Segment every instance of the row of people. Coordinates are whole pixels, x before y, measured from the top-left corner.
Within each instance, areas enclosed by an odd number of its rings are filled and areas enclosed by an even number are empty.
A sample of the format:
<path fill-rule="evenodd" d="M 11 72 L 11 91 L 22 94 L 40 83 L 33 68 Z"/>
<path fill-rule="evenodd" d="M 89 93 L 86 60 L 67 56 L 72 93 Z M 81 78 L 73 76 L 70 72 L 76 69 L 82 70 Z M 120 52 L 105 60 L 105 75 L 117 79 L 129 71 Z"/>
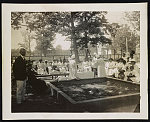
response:
<path fill-rule="evenodd" d="M 39 62 L 34 61 L 33 64 L 33 68 L 37 73 L 38 74 L 44 75 L 47 74 L 52 74 L 50 73 L 54 72 L 57 73 L 55 72 L 60 72 L 64 73 L 68 71 L 68 63 L 67 62 L 63 63 L 54 61 L 52 62 L 48 62 L 47 60 L 43 61 L 40 59 Z"/>
<path fill-rule="evenodd" d="M 101 77 L 110 76 L 118 78 L 125 80 L 130 80 L 139 82 L 140 77 L 139 79 L 140 73 L 139 72 L 140 68 L 139 67 L 134 59 L 126 60 L 122 58 L 116 61 L 114 61 L 111 57 L 108 62 L 105 62 L 100 56 L 94 55 L 93 59 L 88 60 L 90 61 L 85 61 L 75 66 L 74 67 L 75 61 L 75 56 L 68 59 L 68 61 L 64 63 L 54 61 L 52 62 L 45 61 L 39 60 L 39 62 L 33 62 L 33 66 L 35 70 L 36 70 L 38 74 L 42 74 L 61 73 L 68 73 L 68 71 L 71 75 L 71 72 L 75 72 L 75 71 L 72 70 L 76 70 L 76 72 L 89 72 L 88 71 L 94 72 L 94 77 Z M 126 59 L 128 59 L 127 57 Z"/>
<path fill-rule="evenodd" d="M 130 80 L 136 82 L 140 82 L 140 69 L 139 65 L 137 65 L 136 61 L 133 59 L 129 61 L 126 62 L 125 60 L 121 58 L 122 59 L 120 59 L 116 61 L 112 60 L 114 59 L 109 59 L 109 60 L 106 64 L 106 72 L 108 76 L 112 76 L 120 79 L 126 80 Z"/>

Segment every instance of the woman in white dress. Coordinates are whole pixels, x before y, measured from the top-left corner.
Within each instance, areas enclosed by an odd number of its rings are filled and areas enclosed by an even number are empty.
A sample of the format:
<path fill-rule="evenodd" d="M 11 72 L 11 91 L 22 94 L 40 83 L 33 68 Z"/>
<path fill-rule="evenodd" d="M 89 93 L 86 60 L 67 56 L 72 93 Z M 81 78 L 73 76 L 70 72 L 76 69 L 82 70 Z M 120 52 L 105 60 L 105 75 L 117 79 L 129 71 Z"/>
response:
<path fill-rule="evenodd" d="M 75 55 L 72 55 L 70 59 L 69 57 L 69 79 L 77 79 L 77 65 L 75 59 Z"/>
<path fill-rule="evenodd" d="M 105 63 L 104 58 L 103 60 L 100 56 L 97 61 L 98 67 L 98 77 L 106 77 Z"/>

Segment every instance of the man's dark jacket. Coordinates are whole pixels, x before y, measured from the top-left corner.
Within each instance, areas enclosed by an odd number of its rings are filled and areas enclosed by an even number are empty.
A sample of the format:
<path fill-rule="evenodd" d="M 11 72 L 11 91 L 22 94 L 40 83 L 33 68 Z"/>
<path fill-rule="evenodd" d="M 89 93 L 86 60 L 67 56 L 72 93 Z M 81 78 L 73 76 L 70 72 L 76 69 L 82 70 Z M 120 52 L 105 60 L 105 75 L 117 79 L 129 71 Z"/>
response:
<path fill-rule="evenodd" d="M 17 57 L 14 63 L 13 68 L 13 73 L 16 80 L 25 80 L 27 76 L 26 67 L 26 63 L 25 59 L 24 59 L 20 56 L 18 57 Z"/>

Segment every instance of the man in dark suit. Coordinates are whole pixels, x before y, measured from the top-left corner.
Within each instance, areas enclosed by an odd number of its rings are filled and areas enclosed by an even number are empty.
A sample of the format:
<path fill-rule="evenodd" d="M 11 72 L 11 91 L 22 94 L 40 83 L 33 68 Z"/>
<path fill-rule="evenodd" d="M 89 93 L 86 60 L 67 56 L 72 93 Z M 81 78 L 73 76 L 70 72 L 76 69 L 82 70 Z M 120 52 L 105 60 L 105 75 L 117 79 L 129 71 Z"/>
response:
<path fill-rule="evenodd" d="M 27 77 L 26 66 L 26 59 L 25 61 L 26 50 L 23 48 L 21 48 L 20 51 L 20 56 L 17 57 L 13 65 L 13 71 L 14 75 L 17 85 L 17 89 L 16 93 L 17 103 L 20 104 L 21 104 L 24 99 L 25 101 L 25 90 Z"/>

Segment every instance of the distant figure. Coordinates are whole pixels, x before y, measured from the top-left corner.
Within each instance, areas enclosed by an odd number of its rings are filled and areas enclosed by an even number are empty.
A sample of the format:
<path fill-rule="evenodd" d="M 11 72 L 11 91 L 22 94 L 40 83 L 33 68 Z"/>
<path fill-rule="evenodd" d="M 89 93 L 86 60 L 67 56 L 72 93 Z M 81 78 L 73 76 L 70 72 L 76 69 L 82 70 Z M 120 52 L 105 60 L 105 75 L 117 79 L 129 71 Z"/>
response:
<path fill-rule="evenodd" d="M 132 50 L 130 53 L 130 56 L 129 61 L 133 60 L 134 59 L 135 51 Z"/>
<path fill-rule="evenodd" d="M 45 60 L 44 68 L 46 76 L 48 73 L 49 75 L 49 71 L 48 66 L 49 68 L 48 62 L 49 61 Z"/>
<path fill-rule="evenodd" d="M 44 73 L 43 65 L 42 60 L 43 59 L 40 59 L 37 66 L 38 68 L 38 69 L 37 73 L 43 75 Z"/>
<path fill-rule="evenodd" d="M 20 51 L 20 56 L 16 58 L 16 59 L 13 65 L 13 71 L 14 75 L 17 85 L 16 98 L 17 104 L 21 104 L 25 99 L 26 85 L 27 78 L 26 63 L 25 57 L 26 53 L 26 50 L 23 48 L 21 48 Z"/>
<path fill-rule="evenodd" d="M 127 61 L 127 58 L 126 53 L 123 53 L 123 58 L 122 56 L 123 60 Z"/>
<path fill-rule="evenodd" d="M 63 63 L 63 65 L 66 61 L 65 57 L 64 56 Z"/>
<path fill-rule="evenodd" d="M 95 52 L 92 60 L 92 64 L 91 62 L 92 66 L 92 70 L 94 73 L 94 77 L 96 77 L 97 73 L 97 57 L 98 57 L 96 53 Z"/>

